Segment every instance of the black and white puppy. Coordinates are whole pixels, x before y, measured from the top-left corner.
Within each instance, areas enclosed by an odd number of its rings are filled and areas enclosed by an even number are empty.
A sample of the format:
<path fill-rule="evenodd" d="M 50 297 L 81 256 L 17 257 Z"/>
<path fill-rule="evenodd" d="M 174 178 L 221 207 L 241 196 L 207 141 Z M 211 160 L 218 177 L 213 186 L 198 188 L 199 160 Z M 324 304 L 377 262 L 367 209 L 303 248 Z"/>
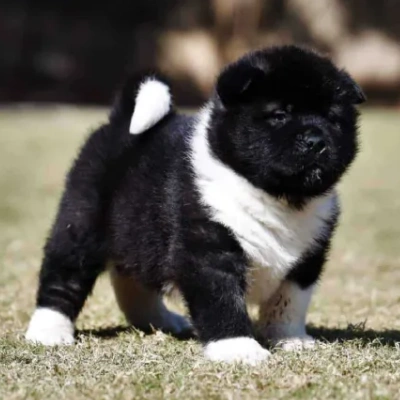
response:
<path fill-rule="evenodd" d="M 152 327 L 176 333 L 189 329 L 189 325 L 184 318 L 168 310 L 162 300 L 163 288 L 172 284 L 180 291 L 188 307 L 193 325 L 209 359 L 228 362 L 240 361 L 252 364 L 267 358 L 270 353 L 255 340 L 246 305 L 247 301 L 259 304 L 261 324 L 266 338 L 288 349 L 312 345 L 313 339 L 306 334 L 305 317 L 312 293 L 322 270 L 339 212 L 335 186 L 355 157 L 357 150 L 357 112 L 354 105 L 365 101 L 362 91 L 346 72 L 335 67 L 330 60 L 310 51 L 292 45 L 253 52 L 226 67 L 218 78 L 214 95 L 196 116 L 180 115 L 173 110 L 169 88 L 166 84 L 154 77 L 128 82 L 117 99 L 108 122 L 89 137 L 68 175 L 65 189 L 54 225 L 45 248 L 35 311 L 26 334 L 26 339 L 47 345 L 68 344 L 74 342 L 74 323 L 99 274 L 108 266 L 119 305 L 130 323 L 141 328 Z"/>

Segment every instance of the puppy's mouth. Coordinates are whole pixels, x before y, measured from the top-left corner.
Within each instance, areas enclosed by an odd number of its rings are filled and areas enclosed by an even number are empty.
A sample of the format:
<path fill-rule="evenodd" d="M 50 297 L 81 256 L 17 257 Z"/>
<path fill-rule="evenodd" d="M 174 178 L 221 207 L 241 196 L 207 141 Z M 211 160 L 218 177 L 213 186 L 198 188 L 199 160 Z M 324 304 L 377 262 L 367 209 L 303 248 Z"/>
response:
<path fill-rule="evenodd" d="M 299 171 L 302 175 L 308 185 L 319 184 L 326 179 L 326 174 L 331 175 L 331 169 L 335 169 L 334 164 L 332 164 L 332 155 L 334 159 L 334 151 L 328 144 L 312 154 L 307 154 L 303 156 L 302 166 Z"/>
<path fill-rule="evenodd" d="M 322 169 L 317 167 L 311 171 L 310 177 L 312 181 L 321 181 L 322 179 Z"/>
<path fill-rule="evenodd" d="M 315 151 L 303 153 L 302 156 L 304 168 L 306 169 L 310 167 L 317 166 L 324 167 L 329 157 L 329 153 L 330 151 L 329 146 L 326 145 Z"/>

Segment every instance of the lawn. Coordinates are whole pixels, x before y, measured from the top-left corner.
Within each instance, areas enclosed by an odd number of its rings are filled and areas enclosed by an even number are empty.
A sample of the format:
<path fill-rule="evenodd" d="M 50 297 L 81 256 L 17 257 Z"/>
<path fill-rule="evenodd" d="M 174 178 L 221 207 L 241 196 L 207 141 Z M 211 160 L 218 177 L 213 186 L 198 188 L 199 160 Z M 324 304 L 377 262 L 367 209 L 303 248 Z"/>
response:
<path fill-rule="evenodd" d="M 358 159 L 340 187 L 344 211 L 326 270 L 308 316 L 309 331 L 321 340 L 318 349 L 288 354 L 277 350 L 263 367 L 227 366 L 211 364 L 203 359 L 200 345 L 194 341 L 181 341 L 160 333 L 148 335 L 127 328 L 114 300 L 107 277 L 101 278 L 78 321 L 77 345 L 64 348 L 46 348 L 25 343 L 23 337 L 33 307 L 42 246 L 54 214 L 66 170 L 85 135 L 106 117 L 103 109 L 63 107 L 39 108 L 26 107 L 0 110 L 0 399 L 196 399 L 398 399 L 400 391 L 400 201 L 400 113 L 380 110 L 365 110 L 361 123 L 362 149 Z"/>

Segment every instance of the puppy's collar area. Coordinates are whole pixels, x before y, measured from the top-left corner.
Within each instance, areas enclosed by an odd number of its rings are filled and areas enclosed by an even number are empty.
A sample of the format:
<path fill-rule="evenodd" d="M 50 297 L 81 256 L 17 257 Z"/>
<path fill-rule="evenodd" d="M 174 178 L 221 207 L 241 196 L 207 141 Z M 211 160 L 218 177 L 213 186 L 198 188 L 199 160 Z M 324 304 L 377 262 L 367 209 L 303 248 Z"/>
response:
<path fill-rule="evenodd" d="M 162 82 L 152 77 L 147 77 L 140 85 L 135 101 L 135 105 L 129 128 L 129 132 L 134 135 L 141 134 L 155 125 L 168 114 L 172 107 L 172 99 L 169 87 Z"/>

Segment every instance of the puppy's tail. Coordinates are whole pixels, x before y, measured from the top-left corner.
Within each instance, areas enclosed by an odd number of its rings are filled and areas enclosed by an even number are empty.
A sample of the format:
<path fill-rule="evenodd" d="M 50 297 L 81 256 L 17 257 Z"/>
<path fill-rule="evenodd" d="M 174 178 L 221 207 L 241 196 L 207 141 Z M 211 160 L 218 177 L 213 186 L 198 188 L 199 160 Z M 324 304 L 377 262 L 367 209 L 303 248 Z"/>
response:
<path fill-rule="evenodd" d="M 169 85 L 160 77 L 153 74 L 151 75 L 144 75 L 137 77 L 130 77 L 125 83 L 116 98 L 110 116 L 110 121 L 114 122 L 130 120 L 129 133 L 136 135 L 141 134 L 155 125 L 173 111 L 173 103 Z"/>

